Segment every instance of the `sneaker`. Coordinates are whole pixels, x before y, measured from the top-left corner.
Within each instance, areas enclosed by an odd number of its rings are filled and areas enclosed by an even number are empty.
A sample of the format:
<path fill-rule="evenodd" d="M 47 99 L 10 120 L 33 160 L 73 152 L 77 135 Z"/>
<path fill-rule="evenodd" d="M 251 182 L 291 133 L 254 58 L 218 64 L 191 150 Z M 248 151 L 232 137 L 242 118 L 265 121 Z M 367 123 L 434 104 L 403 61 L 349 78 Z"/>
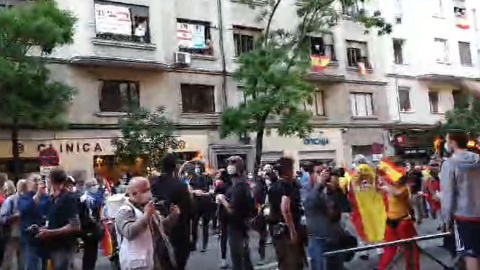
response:
<path fill-rule="evenodd" d="M 220 265 L 219 265 L 221 269 L 227 269 L 229 266 L 226 260 L 227 259 L 221 259 Z"/>
<path fill-rule="evenodd" d="M 258 266 L 261 266 L 266 264 L 266 263 L 265 259 L 260 259 L 257 263 Z"/>

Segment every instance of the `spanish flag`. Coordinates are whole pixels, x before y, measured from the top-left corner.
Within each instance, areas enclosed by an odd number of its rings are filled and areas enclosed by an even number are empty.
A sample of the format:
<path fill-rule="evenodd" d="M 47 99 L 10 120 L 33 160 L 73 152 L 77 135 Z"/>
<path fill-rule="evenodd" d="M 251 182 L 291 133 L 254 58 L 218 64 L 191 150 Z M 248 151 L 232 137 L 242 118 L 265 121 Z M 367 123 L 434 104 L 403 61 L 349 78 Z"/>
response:
<path fill-rule="evenodd" d="M 315 72 L 320 72 L 324 70 L 329 64 L 331 59 L 325 56 L 315 55 L 311 55 L 311 63 L 312 71 Z"/>
<path fill-rule="evenodd" d="M 111 235 L 106 224 L 104 222 L 103 224 L 104 232 L 105 232 L 104 236 L 101 240 L 100 245 L 101 243 L 101 248 L 103 256 L 108 257 L 112 256 L 113 252 L 113 247 Z"/>
<path fill-rule="evenodd" d="M 351 220 L 359 237 L 366 243 L 376 243 L 383 242 L 386 223 L 386 208 L 383 194 L 377 191 L 376 184 L 375 174 L 372 168 L 367 165 L 360 165 L 356 171 L 346 173 L 344 178 L 340 180 L 340 186 L 346 189 L 348 198 L 352 207 Z"/>
<path fill-rule="evenodd" d="M 381 174 L 382 173 L 385 178 L 386 181 L 390 183 L 394 183 L 398 181 L 401 177 L 405 175 L 405 170 L 402 168 L 396 166 L 392 163 L 389 161 L 385 159 L 383 159 L 380 163 L 378 167 L 378 168 Z"/>

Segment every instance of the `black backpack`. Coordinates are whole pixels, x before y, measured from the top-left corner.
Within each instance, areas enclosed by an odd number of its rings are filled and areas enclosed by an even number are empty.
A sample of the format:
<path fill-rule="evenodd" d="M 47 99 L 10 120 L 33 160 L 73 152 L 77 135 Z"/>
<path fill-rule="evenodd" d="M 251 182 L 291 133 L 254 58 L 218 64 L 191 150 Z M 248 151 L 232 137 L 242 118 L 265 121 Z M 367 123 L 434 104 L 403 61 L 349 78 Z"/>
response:
<path fill-rule="evenodd" d="M 94 213 L 87 207 L 86 203 L 79 200 L 79 206 L 78 204 L 80 224 L 82 232 L 80 237 L 83 239 L 87 239 L 98 240 L 102 239 L 105 233 L 105 232 L 100 219 L 100 213 Z"/>

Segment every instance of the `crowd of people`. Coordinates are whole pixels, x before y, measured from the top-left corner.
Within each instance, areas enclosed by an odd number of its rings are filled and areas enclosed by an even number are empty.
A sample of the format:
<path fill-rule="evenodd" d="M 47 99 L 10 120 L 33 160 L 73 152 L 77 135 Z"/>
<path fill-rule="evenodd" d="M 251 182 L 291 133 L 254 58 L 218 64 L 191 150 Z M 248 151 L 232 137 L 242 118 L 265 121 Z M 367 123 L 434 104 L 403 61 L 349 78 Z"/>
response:
<path fill-rule="evenodd" d="M 0 186 L 5 186 L 0 195 L 0 250 L 3 269 L 52 270 L 80 269 L 87 270 L 95 269 L 100 241 L 107 235 L 113 238 L 116 248 L 111 258 L 121 270 L 185 270 L 191 252 L 198 250 L 202 253 L 208 250 L 210 228 L 218 234 L 221 257 L 219 268 L 227 269 L 229 260 L 233 270 L 254 270 L 250 254 L 250 238 L 252 231 L 258 234 L 259 264 L 265 264 L 267 243 L 273 243 L 279 270 L 302 270 L 309 266 L 312 270 L 340 270 L 356 254 L 346 253 L 325 257 L 323 253 L 378 242 L 388 242 L 415 237 L 417 227 L 426 217 L 439 218 L 439 228 L 454 232 L 456 249 L 452 254 L 463 256 L 467 270 L 479 270 L 480 238 L 480 157 L 466 150 L 468 138 L 464 132 L 452 131 L 447 137 L 446 149 L 451 156 L 443 158 L 433 158 L 427 166 L 421 166 L 405 163 L 396 167 L 397 177 L 385 170 L 372 164 L 363 156 L 357 156 L 351 168 L 334 167 L 319 162 L 302 164 L 301 171 L 295 172 L 293 158 L 282 157 L 275 164 L 264 166 L 255 176 L 246 172 L 246 167 L 242 157 L 234 156 L 227 159 L 227 166 L 212 174 L 206 173 L 204 164 L 196 163 L 192 171 L 179 173 L 177 157 L 170 153 L 163 158 L 161 172 L 149 178 L 136 176 L 109 190 L 103 180 L 89 179 L 84 171 L 67 172 L 61 168 L 53 169 L 45 180 L 35 173 L 15 184 L 4 174 L 0 174 Z M 420 270 L 418 246 L 386 246 L 381 252 L 377 270 L 386 270 L 399 251 L 413 264 L 407 264 L 407 269 Z M 362 196 L 371 199 L 367 209 L 381 222 L 367 221 L 368 216 L 359 203 Z M 118 208 L 110 207 L 109 201 L 116 196 L 121 199 Z M 113 222 L 112 234 L 106 233 L 106 220 Z M 368 253 L 361 253 L 360 259 L 368 259 Z M 231 255 L 227 261 L 227 249 Z"/>

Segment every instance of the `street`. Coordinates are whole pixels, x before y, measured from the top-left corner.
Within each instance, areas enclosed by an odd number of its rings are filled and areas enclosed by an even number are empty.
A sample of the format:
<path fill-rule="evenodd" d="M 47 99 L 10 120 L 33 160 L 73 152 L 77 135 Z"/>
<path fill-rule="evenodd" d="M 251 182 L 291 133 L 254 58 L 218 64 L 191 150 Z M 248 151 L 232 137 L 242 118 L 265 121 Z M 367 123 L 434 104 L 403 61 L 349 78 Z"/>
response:
<path fill-rule="evenodd" d="M 219 270 L 218 266 L 220 258 L 220 252 L 218 239 L 216 235 L 212 234 L 207 252 L 203 253 L 196 251 L 190 257 L 187 270 Z M 427 252 L 448 265 L 450 265 L 452 260 L 449 255 L 444 249 L 440 247 L 442 243 L 442 239 L 436 239 L 419 243 L 420 247 Z M 350 270 L 370 270 L 375 267 L 378 261 L 378 257 L 372 257 L 366 261 L 361 260 L 357 254 L 355 258 L 350 263 L 346 264 L 346 268 Z M 427 219 L 418 227 L 419 235 L 426 235 L 439 233 L 436 229 L 438 225 L 438 221 Z M 263 265 L 255 265 L 256 270 L 272 270 L 276 269 L 275 256 L 273 248 L 270 244 L 267 248 L 267 264 Z M 257 233 L 251 232 L 251 254 L 254 265 L 259 261 L 259 256 L 257 251 L 258 241 Z M 421 270 L 431 270 L 442 269 L 439 265 L 435 263 L 424 255 L 422 255 L 420 264 Z M 97 269 L 102 270 L 110 270 L 109 261 L 102 257 L 97 264 Z M 390 269 L 404 269 L 402 265 L 404 261 L 400 261 L 397 266 Z"/>

